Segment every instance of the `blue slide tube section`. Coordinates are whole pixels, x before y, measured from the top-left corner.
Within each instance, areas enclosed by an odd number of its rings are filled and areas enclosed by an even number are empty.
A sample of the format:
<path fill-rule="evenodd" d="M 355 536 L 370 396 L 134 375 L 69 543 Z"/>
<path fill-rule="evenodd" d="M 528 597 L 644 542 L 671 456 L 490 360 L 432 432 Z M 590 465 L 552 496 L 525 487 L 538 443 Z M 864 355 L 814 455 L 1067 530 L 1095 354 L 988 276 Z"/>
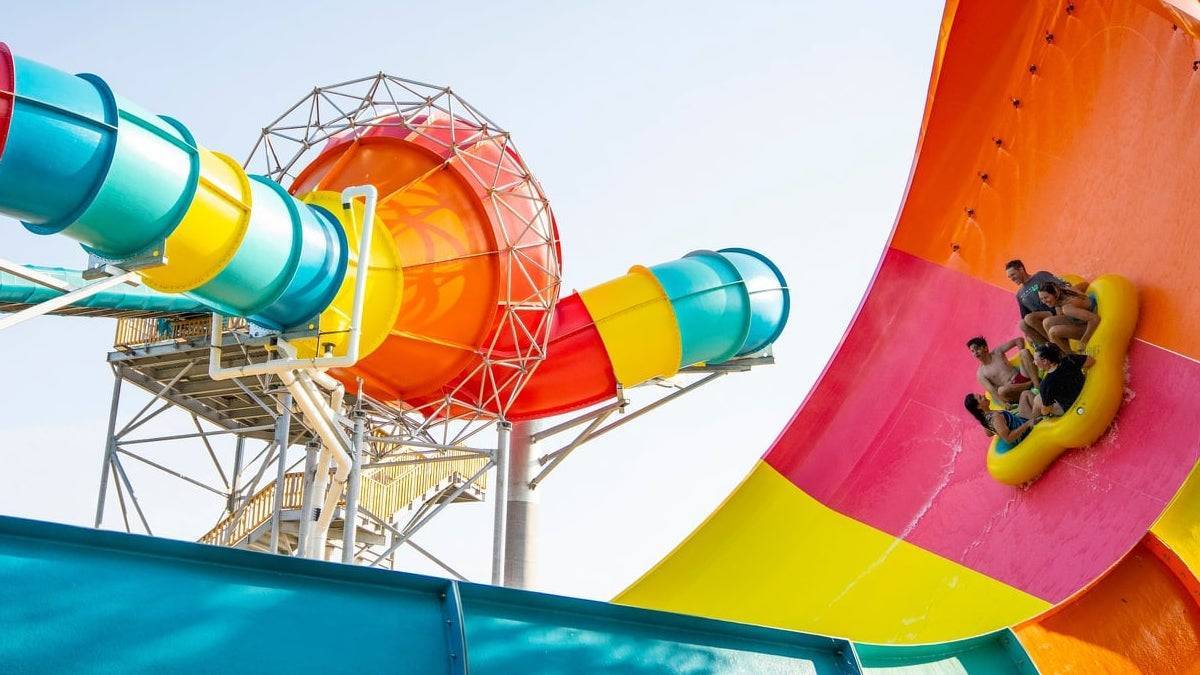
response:
<path fill-rule="evenodd" d="M 0 159 L 0 212 L 23 221 L 29 229 L 39 234 L 54 234 L 72 224 L 90 204 L 104 181 L 115 150 L 117 133 L 117 111 L 115 99 L 104 83 L 97 79 L 83 79 L 20 57 L 14 57 L 15 94 L 7 141 Z"/>
<path fill-rule="evenodd" d="M 119 113 L 116 148 L 106 176 L 98 192 L 82 215 L 61 233 L 83 244 L 86 249 L 106 258 L 119 259 L 146 253 L 151 246 L 163 242 L 182 220 L 195 194 L 199 178 L 199 154 L 192 135 L 183 124 L 155 116 L 118 95 L 116 99 Z M 83 78 L 98 79 L 84 74 Z"/>
<path fill-rule="evenodd" d="M 12 112 L 7 117 L 7 140 L 0 148 L 0 214 L 21 219 L 29 230 L 43 235 L 63 233 L 104 258 L 119 259 L 158 253 L 153 247 L 170 235 L 183 219 L 196 193 L 200 171 L 198 146 L 187 127 L 174 119 L 157 116 L 114 94 L 99 76 L 74 75 L 13 55 L 3 47 L 0 58 L 12 64 Z M 252 208 L 248 232 L 233 258 L 211 281 L 186 295 L 223 314 L 242 316 L 265 328 L 290 328 L 319 314 L 332 300 L 345 277 L 349 248 L 340 222 L 326 210 L 300 203 L 274 182 L 262 177 L 251 177 Z"/>
<path fill-rule="evenodd" d="M 668 296 L 679 327 L 682 344 L 681 367 L 698 363 L 717 363 L 761 350 L 778 338 L 787 321 L 790 303 L 789 292 L 781 272 L 767 257 L 749 249 L 730 248 L 717 251 L 695 251 L 680 259 L 649 267 Z"/>
<path fill-rule="evenodd" d="M 736 267 L 717 253 L 698 251 L 679 259 L 651 266 L 650 269 L 667 294 L 679 326 L 682 345 L 681 367 L 700 362 L 719 362 L 734 357 L 742 347 L 750 326 L 750 305 L 743 281 Z"/>
<path fill-rule="evenodd" d="M 278 328 L 290 327 L 310 319 L 333 300 L 346 272 L 348 263 L 348 249 L 346 235 L 338 220 L 325 209 L 301 203 L 293 198 L 276 183 L 263 179 L 264 183 L 275 191 L 280 201 L 287 206 L 289 215 L 297 224 L 298 237 L 294 245 L 296 256 L 291 277 L 278 298 L 268 306 L 250 317 L 256 324 Z"/>
<path fill-rule="evenodd" d="M 783 274 L 771 260 L 762 254 L 746 248 L 725 248 L 717 251 L 738 269 L 744 281 L 750 300 L 751 318 L 749 334 L 737 355 L 744 355 L 764 349 L 778 339 L 786 324 L 790 313 L 790 292 Z"/>

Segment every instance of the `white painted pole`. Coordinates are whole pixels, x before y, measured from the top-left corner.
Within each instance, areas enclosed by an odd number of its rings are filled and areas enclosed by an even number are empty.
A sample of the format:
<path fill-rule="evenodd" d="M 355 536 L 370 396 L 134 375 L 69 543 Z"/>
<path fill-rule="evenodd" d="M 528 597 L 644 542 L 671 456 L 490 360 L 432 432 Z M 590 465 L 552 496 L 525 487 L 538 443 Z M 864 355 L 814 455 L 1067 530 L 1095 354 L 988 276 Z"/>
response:
<path fill-rule="evenodd" d="M 536 490 L 530 487 L 530 482 L 539 468 L 535 443 L 531 437 L 538 429 L 537 422 L 519 422 L 513 424 L 509 444 L 507 494 L 507 511 L 504 554 L 504 585 L 508 587 L 529 589 L 535 584 L 536 564 L 537 513 L 538 496 Z"/>

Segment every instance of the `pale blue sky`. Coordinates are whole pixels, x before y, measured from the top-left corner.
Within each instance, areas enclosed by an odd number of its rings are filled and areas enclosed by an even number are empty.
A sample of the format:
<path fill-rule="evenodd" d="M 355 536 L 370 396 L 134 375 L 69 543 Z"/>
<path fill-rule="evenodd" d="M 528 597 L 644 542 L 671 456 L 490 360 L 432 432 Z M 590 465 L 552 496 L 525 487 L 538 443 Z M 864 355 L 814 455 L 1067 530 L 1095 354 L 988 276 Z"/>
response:
<path fill-rule="evenodd" d="M 369 3 L 353 14 L 337 3 L 288 2 L 285 8 L 245 2 L 7 3 L 0 37 L 17 53 L 67 70 L 99 73 L 120 93 L 149 109 L 184 120 L 204 145 L 244 158 L 262 126 L 314 86 L 383 71 L 450 86 L 511 133 L 547 192 L 561 225 L 567 289 L 590 286 L 624 271 L 632 263 L 659 263 L 698 248 L 748 246 L 773 257 L 793 286 L 793 318 L 776 348 L 778 365 L 726 380 L 585 447 L 570 458 L 542 488 L 540 586 L 544 591 L 609 598 L 680 540 L 738 483 L 800 403 L 839 340 L 877 263 L 904 189 L 919 126 L 941 7 L 937 2 L 859 2 L 455 3 Z M 103 360 L 114 331 L 110 321 L 46 318 L 0 334 L 0 372 L 8 385 L 0 406 L 0 513 L 80 524 L 91 523 L 111 382 Z M 457 506 L 419 541 L 477 580 L 488 579 L 491 505 Z M 212 524 L 219 506 L 165 478 L 137 482 L 161 534 L 191 539 Z M 84 255 L 71 241 L 27 235 L 14 221 L 0 221 L 0 256 L 30 263 L 80 266 Z M 177 446 L 163 456 L 190 467 L 204 450 Z M 159 430 L 187 430 L 186 418 L 162 421 Z M 435 571 L 419 559 L 405 557 L 409 570 Z"/>

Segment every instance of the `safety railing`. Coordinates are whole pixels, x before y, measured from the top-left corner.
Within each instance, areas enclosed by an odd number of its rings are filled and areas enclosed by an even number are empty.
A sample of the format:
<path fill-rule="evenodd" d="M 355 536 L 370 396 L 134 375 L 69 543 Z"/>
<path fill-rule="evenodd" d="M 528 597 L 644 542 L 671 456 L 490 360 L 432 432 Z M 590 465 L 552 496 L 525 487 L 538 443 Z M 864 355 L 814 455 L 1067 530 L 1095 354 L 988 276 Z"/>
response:
<path fill-rule="evenodd" d="M 209 336 L 210 317 L 205 315 L 197 317 L 193 316 L 182 318 L 161 317 L 139 318 L 123 318 L 118 320 L 114 344 L 116 349 L 126 349 L 137 346 L 172 341 L 185 341 Z M 236 329 L 246 327 L 245 319 L 237 318 L 226 319 L 226 329 Z"/>
<path fill-rule="evenodd" d="M 359 506 L 383 518 L 389 518 L 420 499 L 432 489 L 442 484 L 465 480 L 476 473 L 488 461 L 486 457 L 465 457 L 460 459 L 405 465 L 397 465 L 364 471 L 360 485 Z M 202 543 L 229 546 L 238 546 L 253 532 L 271 520 L 274 510 L 275 486 L 273 482 L 256 492 L 242 507 L 225 517 L 198 540 Z M 303 501 L 303 474 L 298 472 L 285 475 L 282 510 L 301 509 Z M 406 454 L 388 456 L 388 461 L 403 461 L 416 458 Z M 486 475 L 475 481 L 480 490 L 486 489 Z M 344 506 L 344 499 L 339 502 L 339 506 Z"/>
<path fill-rule="evenodd" d="M 251 532 L 270 520 L 274 512 L 275 483 L 273 482 L 252 496 L 239 510 L 227 515 L 199 540 L 202 543 L 217 545 L 236 545 L 246 538 Z M 300 508 L 303 496 L 303 473 L 298 473 L 285 474 L 283 510 Z"/>

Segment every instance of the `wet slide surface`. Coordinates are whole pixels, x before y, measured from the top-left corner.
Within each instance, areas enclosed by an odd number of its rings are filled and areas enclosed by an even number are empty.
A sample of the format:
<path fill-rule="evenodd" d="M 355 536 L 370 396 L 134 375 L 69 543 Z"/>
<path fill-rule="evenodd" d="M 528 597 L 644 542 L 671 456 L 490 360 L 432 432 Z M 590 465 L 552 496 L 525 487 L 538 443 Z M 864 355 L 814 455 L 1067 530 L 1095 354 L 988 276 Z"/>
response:
<path fill-rule="evenodd" d="M 976 390 L 973 364 L 963 344 L 973 334 L 991 335 L 993 343 L 1013 337 L 1014 302 L 1012 294 L 896 250 L 888 252 L 872 293 L 820 385 L 764 458 L 768 464 L 823 504 L 868 525 L 1053 603 L 1059 602 L 1105 570 L 1137 541 L 1167 504 L 1197 458 L 1200 431 L 1188 423 L 1200 413 L 1200 400 L 1175 401 L 1174 391 L 1200 390 L 1200 365 L 1143 342 L 1136 343 L 1129 356 L 1128 399 L 1115 424 L 1096 446 L 1064 455 L 1031 487 L 1015 489 L 994 481 L 985 469 L 988 440 L 974 420 L 959 413 L 964 392 Z M 1151 448 L 1156 461 L 1146 461 Z"/>
<path fill-rule="evenodd" d="M 1200 269 L 1195 264 L 1200 122 L 1198 23 L 1176 3 L 1118 0 L 1004 3 L 950 0 L 945 12 L 913 172 L 891 240 L 856 318 L 811 394 L 743 484 L 680 546 L 616 599 L 620 602 L 895 644 L 948 641 L 1020 624 L 1017 635 L 1045 673 L 1088 663 L 1187 669 L 1199 625 L 1194 592 L 1195 532 L 1177 513 L 1165 542 L 1147 533 L 1174 497 L 1200 457 L 1200 433 L 1193 422 L 1200 410 Z M 1129 357 L 1126 402 L 1108 433 L 1095 446 L 1066 453 L 1033 485 L 1016 489 L 994 482 L 984 468 L 988 439 L 961 406 L 964 393 L 979 390 L 965 340 L 980 333 L 996 344 L 1016 336 L 1017 310 L 1003 263 L 1013 257 L 1061 274 L 1123 274 L 1139 286 L 1143 312 Z M 1071 618 L 1104 613 L 1132 617 L 1121 625 L 1172 639 L 1121 643 L 1099 625 Z M 1089 657 L 1067 646 L 1094 646 Z"/>

